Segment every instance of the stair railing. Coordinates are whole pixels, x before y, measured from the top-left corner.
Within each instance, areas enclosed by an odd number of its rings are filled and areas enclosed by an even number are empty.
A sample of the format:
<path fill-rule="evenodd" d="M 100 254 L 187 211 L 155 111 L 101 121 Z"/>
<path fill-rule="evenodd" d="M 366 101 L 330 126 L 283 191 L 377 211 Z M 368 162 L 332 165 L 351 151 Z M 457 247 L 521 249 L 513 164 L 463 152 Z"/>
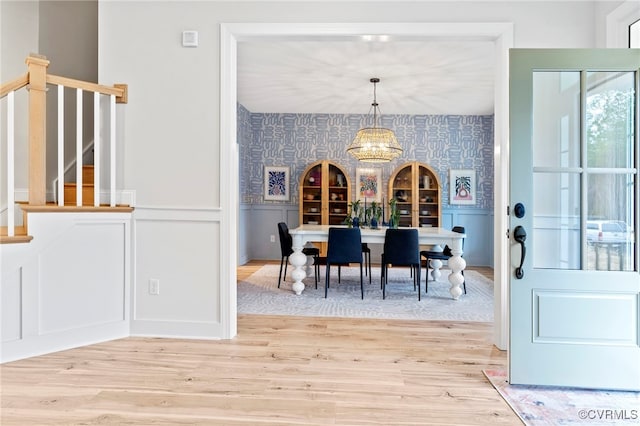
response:
<path fill-rule="evenodd" d="M 58 97 L 57 112 L 58 198 L 58 206 L 64 206 L 64 130 L 64 87 L 76 89 L 76 185 L 76 206 L 83 206 L 82 191 L 83 111 L 82 107 L 83 91 L 94 92 L 94 189 L 93 207 L 100 206 L 101 155 L 103 139 L 100 133 L 101 125 L 101 97 L 107 96 L 109 108 L 109 206 L 116 207 L 116 122 L 115 103 L 127 103 L 127 84 L 115 84 L 111 87 L 54 75 L 47 74 L 48 60 L 43 55 L 31 54 L 25 60 L 28 70 L 26 74 L 0 86 L 0 99 L 7 97 L 6 164 L 1 164 L 0 168 L 6 168 L 7 220 L 8 236 L 13 236 L 15 227 L 15 137 L 15 92 L 24 89 L 28 90 L 28 206 L 46 206 L 46 106 L 47 84 L 56 85 Z"/>

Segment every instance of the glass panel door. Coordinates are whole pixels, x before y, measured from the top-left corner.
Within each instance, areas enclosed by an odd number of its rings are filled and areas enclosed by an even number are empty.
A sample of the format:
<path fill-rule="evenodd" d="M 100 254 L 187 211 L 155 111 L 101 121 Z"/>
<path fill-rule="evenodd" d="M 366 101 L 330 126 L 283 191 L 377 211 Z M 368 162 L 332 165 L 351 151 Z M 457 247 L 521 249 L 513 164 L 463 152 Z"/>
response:
<path fill-rule="evenodd" d="M 634 270 L 635 228 L 635 154 L 634 147 L 635 129 L 634 72 L 536 71 L 533 75 L 533 124 L 532 145 L 534 198 L 533 231 L 536 242 L 533 258 L 533 267 L 574 270 Z"/>

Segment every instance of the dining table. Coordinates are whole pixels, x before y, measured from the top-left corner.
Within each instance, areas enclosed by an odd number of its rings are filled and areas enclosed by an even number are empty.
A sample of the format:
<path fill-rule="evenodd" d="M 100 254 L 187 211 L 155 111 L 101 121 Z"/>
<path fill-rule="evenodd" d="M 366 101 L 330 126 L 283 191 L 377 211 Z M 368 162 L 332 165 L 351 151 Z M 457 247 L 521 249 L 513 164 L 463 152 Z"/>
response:
<path fill-rule="evenodd" d="M 462 258 L 463 250 L 463 241 L 467 234 L 452 231 L 448 229 L 437 227 L 415 227 L 418 231 L 420 245 L 432 245 L 441 246 L 448 245 L 451 250 L 452 256 L 447 262 L 451 272 L 448 277 L 450 285 L 450 293 L 453 299 L 457 300 L 461 296 L 464 279 L 462 272 L 466 266 L 466 261 Z M 291 274 L 294 281 L 292 289 L 296 295 L 301 295 L 305 288 L 304 280 L 312 270 L 313 260 L 311 256 L 307 257 L 302 251 L 306 244 L 316 242 L 328 242 L 329 227 L 347 227 L 347 225 L 318 225 L 304 224 L 290 230 L 293 241 L 293 252 L 289 257 L 289 261 L 294 269 Z M 360 227 L 362 243 L 384 244 L 387 227 L 382 226 L 375 229 L 368 227 Z M 439 275 L 438 269 L 442 263 L 438 261 L 431 264 L 432 268 L 436 268 L 431 274 L 436 280 Z"/>

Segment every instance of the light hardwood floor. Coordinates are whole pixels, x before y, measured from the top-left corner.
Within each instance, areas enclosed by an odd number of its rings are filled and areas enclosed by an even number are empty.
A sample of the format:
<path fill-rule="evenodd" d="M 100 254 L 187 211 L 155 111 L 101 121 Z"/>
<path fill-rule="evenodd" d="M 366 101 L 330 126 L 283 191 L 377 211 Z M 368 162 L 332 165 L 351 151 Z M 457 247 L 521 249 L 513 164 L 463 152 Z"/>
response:
<path fill-rule="evenodd" d="M 328 318 L 243 315 L 238 318 L 238 337 L 227 341 L 138 338 L 128 338 L 0 365 L 1 406 L 0 425 L 86 424 L 203 425 L 445 425 L 521 424 L 518 418 L 484 377 L 482 369 L 506 367 L 506 355 L 491 344 L 492 326 L 486 323 Z M 262 264 L 253 262 L 238 269 L 239 278 L 249 275 Z"/>

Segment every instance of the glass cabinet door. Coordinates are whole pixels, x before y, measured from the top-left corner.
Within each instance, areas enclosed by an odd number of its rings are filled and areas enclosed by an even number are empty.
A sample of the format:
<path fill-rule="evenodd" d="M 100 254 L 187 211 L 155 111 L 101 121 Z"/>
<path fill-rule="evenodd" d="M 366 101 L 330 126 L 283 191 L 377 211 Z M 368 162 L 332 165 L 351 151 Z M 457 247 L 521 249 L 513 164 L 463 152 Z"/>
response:
<path fill-rule="evenodd" d="M 325 160 L 321 160 L 309 165 L 301 176 L 299 185 L 300 191 L 300 224 L 307 224 L 338 225 L 344 223 L 348 213 L 348 206 L 350 202 L 350 179 L 344 169 L 338 165 Z"/>
<path fill-rule="evenodd" d="M 435 177 L 434 173 L 425 166 L 420 165 L 418 168 L 418 194 L 418 211 L 419 225 L 425 227 L 438 227 L 440 223 L 439 219 L 440 215 L 440 206 L 438 181 Z"/>
<path fill-rule="evenodd" d="M 328 225 L 336 225 L 343 224 L 347 218 L 349 199 L 348 186 L 348 182 L 344 173 L 338 166 L 329 163 L 329 174 L 328 179 L 329 195 L 328 202 L 329 220 Z"/>
<path fill-rule="evenodd" d="M 301 215 L 300 224 L 321 224 L 322 220 L 322 164 L 317 164 L 308 169 L 303 175 L 300 184 L 301 191 L 300 208 Z"/>
<path fill-rule="evenodd" d="M 411 162 L 401 166 L 391 175 L 389 185 L 389 197 L 395 200 L 399 215 L 399 226 L 408 227 L 439 227 L 441 214 L 440 181 L 436 172 L 427 165 L 417 162 Z"/>

